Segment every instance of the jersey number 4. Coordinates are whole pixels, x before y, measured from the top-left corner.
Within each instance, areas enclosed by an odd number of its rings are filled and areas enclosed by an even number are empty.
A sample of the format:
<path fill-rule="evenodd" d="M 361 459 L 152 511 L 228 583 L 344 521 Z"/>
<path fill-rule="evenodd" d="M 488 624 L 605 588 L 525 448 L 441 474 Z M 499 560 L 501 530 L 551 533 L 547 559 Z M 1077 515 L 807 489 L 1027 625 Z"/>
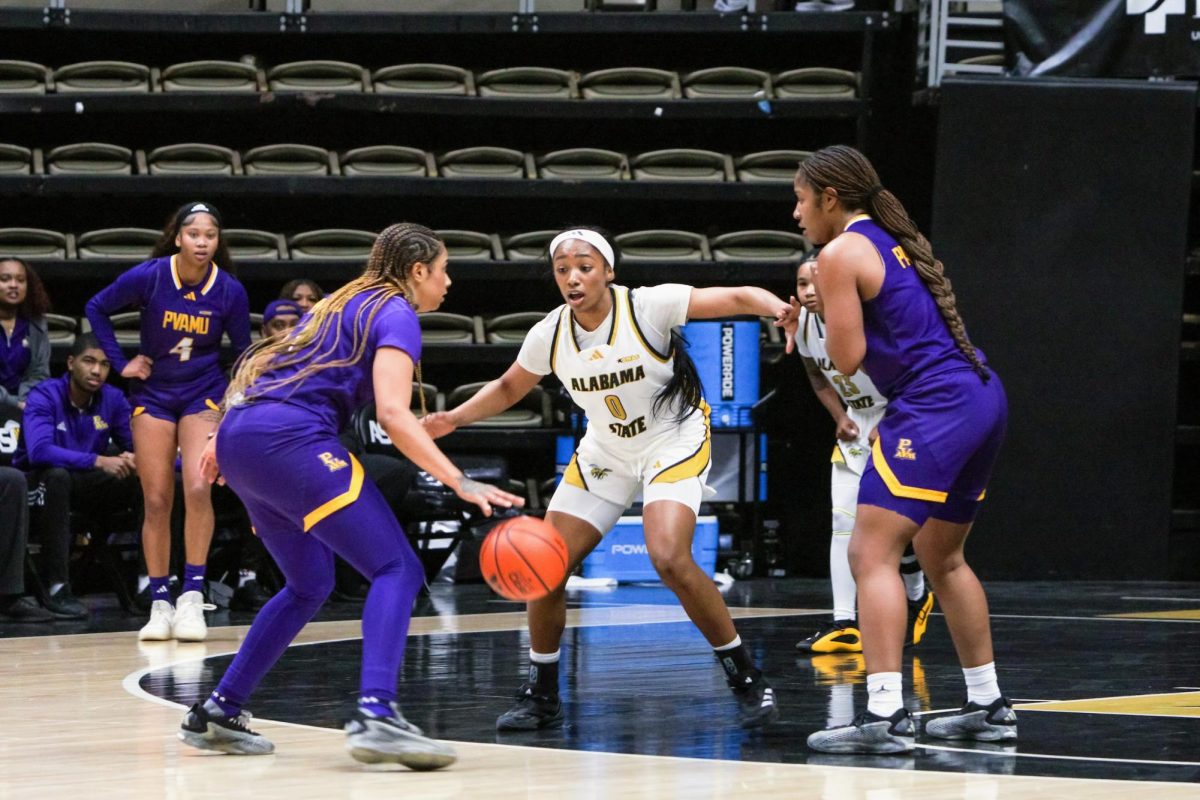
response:
<path fill-rule="evenodd" d="M 183 337 L 169 352 L 178 356 L 181 363 L 190 360 L 192 352 L 193 342 L 193 337 Z"/>

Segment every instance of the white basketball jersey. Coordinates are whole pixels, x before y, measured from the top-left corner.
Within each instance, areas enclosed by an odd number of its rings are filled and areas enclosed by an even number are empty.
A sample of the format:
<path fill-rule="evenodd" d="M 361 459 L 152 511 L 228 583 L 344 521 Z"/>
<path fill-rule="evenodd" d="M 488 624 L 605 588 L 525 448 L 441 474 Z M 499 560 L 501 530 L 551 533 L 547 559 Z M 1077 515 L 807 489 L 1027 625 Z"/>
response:
<path fill-rule="evenodd" d="M 584 410 L 588 420 L 587 436 L 611 448 L 627 452 L 642 451 L 664 435 L 687 438 L 694 434 L 701 441 L 705 433 L 702 415 L 694 412 L 679 426 L 671 420 L 675 411 L 664 408 L 666 422 L 657 418 L 653 412 L 654 398 L 673 376 L 673 354 L 660 352 L 645 339 L 633 314 L 629 288 L 611 285 L 613 308 L 608 335 L 601 343 L 581 349 L 577 341 L 576 326 L 570 309 L 565 306 L 560 310 L 550 353 L 550 366 L 577 405 Z"/>
<path fill-rule="evenodd" d="M 861 475 L 870 452 L 869 435 L 882 419 L 888 402 L 864 371 L 860 370 L 848 377 L 837 370 L 827 352 L 825 342 L 825 326 L 818 316 L 802 308 L 799 323 L 797 347 L 802 355 L 811 358 L 818 366 L 845 404 L 848 416 L 859 427 L 860 437 L 853 441 L 837 441 L 836 461 L 839 451 L 847 466 Z"/>

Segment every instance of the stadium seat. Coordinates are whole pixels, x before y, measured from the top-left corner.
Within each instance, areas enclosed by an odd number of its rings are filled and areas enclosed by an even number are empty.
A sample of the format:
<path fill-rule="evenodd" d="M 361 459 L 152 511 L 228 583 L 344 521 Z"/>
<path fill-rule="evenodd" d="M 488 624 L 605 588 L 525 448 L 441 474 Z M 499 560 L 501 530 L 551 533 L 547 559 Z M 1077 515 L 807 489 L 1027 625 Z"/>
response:
<path fill-rule="evenodd" d="M 858 92 L 858 77 L 856 73 L 839 69 L 815 67 L 792 70 L 773 76 L 773 86 L 776 98 L 780 99 L 811 100 L 837 100 L 854 99 Z"/>
<path fill-rule="evenodd" d="M 811 247 L 810 242 L 798 233 L 770 230 L 745 230 L 724 234 L 710 239 L 710 246 L 713 259 L 717 261 L 772 261 L 797 263 Z"/>
<path fill-rule="evenodd" d="M 256 342 L 262 338 L 261 331 L 263 320 L 263 314 L 252 312 L 249 314 L 250 322 L 250 337 L 252 342 Z M 227 345 L 231 344 L 227 331 L 222 334 L 222 344 Z"/>
<path fill-rule="evenodd" d="M 221 231 L 221 236 L 231 256 L 235 259 L 270 260 L 288 259 L 288 253 L 285 237 L 279 233 L 250 229 L 227 229 Z"/>
<path fill-rule="evenodd" d="M 54 71 L 53 76 L 56 92 L 61 93 L 103 92 L 148 93 L 154 89 L 154 71 L 146 65 L 121 61 L 90 61 L 65 65 Z"/>
<path fill-rule="evenodd" d="M 0 228 L 0 255 L 9 255 L 28 260 L 39 259 L 72 259 L 76 256 L 74 235 L 51 230 L 13 227 L 15 228 Z"/>
<path fill-rule="evenodd" d="M 373 72 L 372 79 L 376 94 L 428 94 L 473 96 L 476 92 L 474 77 L 472 73 L 462 68 L 450 65 L 425 63 L 395 65 L 381 68 Z"/>
<path fill-rule="evenodd" d="M 341 260 L 366 262 L 377 236 L 374 232 L 349 229 L 320 229 L 295 234 L 287 241 L 292 260 Z"/>
<path fill-rule="evenodd" d="M 707 260 L 711 258 L 709 244 L 704 235 L 685 231 L 656 229 L 631 232 L 615 236 L 615 240 L 621 251 L 621 261 L 625 263 L 643 261 L 682 261 L 686 262 Z"/>
<path fill-rule="evenodd" d="M 794 180 L 799 164 L 811 155 L 811 151 L 793 150 L 772 150 L 747 154 L 735 159 L 734 166 L 737 179 L 743 182 L 777 182 L 791 184 Z"/>
<path fill-rule="evenodd" d="M 473 344 L 482 342 L 482 323 L 478 318 L 464 315 L 436 311 L 420 314 L 418 318 L 422 333 L 422 341 L 427 344 Z"/>
<path fill-rule="evenodd" d="M 27 175 L 40 174 L 43 170 L 43 158 L 40 149 L 31 149 L 17 145 L 0 143 L 0 175 Z"/>
<path fill-rule="evenodd" d="M 197 92 L 252 93 L 266 90 L 266 83 L 262 71 L 254 65 L 236 61 L 202 60 L 169 65 L 163 70 L 160 77 L 160 86 L 164 92 Z"/>
<path fill-rule="evenodd" d="M 320 60 L 310 60 L 280 64 L 268 69 L 266 76 L 269 90 L 280 92 L 362 92 L 370 90 L 370 78 L 366 69 L 359 65 L 340 61 Z"/>
<path fill-rule="evenodd" d="M 254 148 L 245 152 L 242 156 L 242 163 L 245 174 L 251 176 L 278 176 L 305 175 L 310 176 L 329 175 L 336 172 L 336 162 L 330 152 L 318 147 L 301 144 L 273 144 Z"/>
<path fill-rule="evenodd" d="M 436 175 L 436 166 L 432 155 L 420 149 L 391 145 L 378 145 L 353 149 L 342 153 L 339 160 L 342 174 L 348 176 L 424 177 Z"/>
<path fill-rule="evenodd" d="M 79 259 L 117 259 L 134 263 L 148 259 L 160 236 L 160 232 L 152 229 L 136 228 L 113 228 L 86 232 L 79 235 L 77 245 Z"/>
<path fill-rule="evenodd" d="M 628 160 L 624 154 L 608 150 L 592 148 L 573 148 L 547 153 L 535 159 L 538 178 L 546 179 L 567 180 L 622 180 L 631 178 L 631 172 Z"/>
<path fill-rule="evenodd" d="M 554 229 L 519 233 L 506 238 L 503 243 L 504 251 L 506 258 L 511 261 L 546 261 L 548 257 L 548 246 L 559 231 Z"/>
<path fill-rule="evenodd" d="M 498 316 L 484 321 L 484 330 L 487 342 L 493 344 L 521 344 L 529 330 L 547 315 L 543 312 L 518 312 Z"/>
<path fill-rule="evenodd" d="M 717 182 L 731 181 L 735 178 L 729 155 L 706 150 L 673 148 L 639 154 L 632 159 L 631 164 L 634 176 L 638 180 Z"/>
<path fill-rule="evenodd" d="M 139 310 L 111 315 L 109 319 L 113 327 L 117 342 L 121 345 L 140 345 L 140 324 L 141 314 Z"/>
<path fill-rule="evenodd" d="M 541 99 L 574 99 L 579 96 L 578 85 L 578 76 L 573 72 L 542 67 L 510 67 L 481 73 L 476 80 L 477 90 L 480 97 L 495 97 Z"/>
<path fill-rule="evenodd" d="M 134 152 L 128 148 L 117 145 L 93 142 L 64 145 L 53 149 L 45 157 L 47 173 L 51 175 L 70 174 L 105 175 L 134 175 Z"/>
<path fill-rule="evenodd" d="M 43 94 L 52 89 L 53 85 L 51 70 L 44 65 L 32 62 L 13 60 L 0 60 L 0 93 L 30 93 Z"/>
<path fill-rule="evenodd" d="M 489 261 L 502 259 L 502 252 L 498 237 L 494 234 L 462 230 L 437 230 L 437 234 L 443 241 L 447 249 L 448 255 L 451 261 Z"/>
<path fill-rule="evenodd" d="M 45 317 L 48 331 L 48 338 L 52 346 L 68 348 L 74 343 L 79 325 L 78 320 L 73 317 L 59 314 L 47 313 Z"/>
<path fill-rule="evenodd" d="M 771 78 L 767 72 L 741 67 L 728 66 L 711 68 L 695 71 L 684 76 L 681 83 L 685 98 L 706 99 L 766 99 L 772 96 Z"/>
<path fill-rule="evenodd" d="M 148 152 L 146 156 L 147 169 L 151 175 L 220 175 L 231 176 L 243 174 L 240 155 L 234 150 L 216 145 L 197 143 L 181 143 L 157 148 Z"/>
<path fill-rule="evenodd" d="M 471 147 L 444 153 L 436 159 L 440 176 L 447 178 L 478 179 L 482 178 L 505 179 L 517 179 L 532 177 L 532 169 L 525 154 L 517 150 L 495 147 Z"/>
<path fill-rule="evenodd" d="M 679 79 L 676 73 L 658 69 L 629 67 L 623 67 L 594 71 L 583 75 L 578 82 L 583 99 L 626 100 L 669 100 L 678 99 L 682 96 Z"/>
<path fill-rule="evenodd" d="M 549 427 L 551 423 L 551 405 L 549 395 L 539 386 L 534 386 L 526 396 L 512 407 L 492 417 L 481 420 L 468 427 L 487 427 L 526 428 Z M 485 386 L 486 381 L 461 385 L 450 392 L 446 398 L 446 409 L 452 409 L 464 403 L 476 394 Z"/>

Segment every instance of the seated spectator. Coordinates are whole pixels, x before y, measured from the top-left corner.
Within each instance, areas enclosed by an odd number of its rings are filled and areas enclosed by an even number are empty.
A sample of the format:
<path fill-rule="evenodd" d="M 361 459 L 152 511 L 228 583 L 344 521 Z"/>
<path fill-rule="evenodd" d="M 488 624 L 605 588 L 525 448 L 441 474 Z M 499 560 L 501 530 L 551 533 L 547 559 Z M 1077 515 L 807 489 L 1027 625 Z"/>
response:
<path fill-rule="evenodd" d="M 22 409 L 31 389 L 49 376 L 50 346 L 45 315 L 49 310 L 50 302 L 39 277 L 23 260 L 13 257 L 0 257 L 0 334 L 0 400 L 0 404 Z"/>
<path fill-rule="evenodd" d="M 26 471 L 32 509 L 30 530 L 41 544 L 49 594 L 47 606 L 55 616 L 86 619 L 87 610 L 71 593 L 68 570 L 71 539 L 70 510 L 86 509 L 91 518 L 123 511 L 138 503 L 139 495 L 130 428 L 131 408 L 121 391 L 106 383 L 111 365 L 94 334 L 78 335 L 69 355 L 66 375 L 42 382 L 29 393 L 14 465 Z"/>
<path fill-rule="evenodd" d="M 0 622 L 45 622 L 53 620 L 54 616 L 24 594 L 24 569 L 28 532 L 28 517 L 25 476 L 19 471 L 10 467 L 0 466 Z"/>
<path fill-rule="evenodd" d="M 294 301 L 300 308 L 302 314 L 306 313 L 319 301 L 324 298 L 325 293 L 317 283 L 308 278 L 299 278 L 286 283 L 280 293 L 280 299 Z"/>
<path fill-rule="evenodd" d="M 282 334 L 294 327 L 299 321 L 304 312 L 296 301 L 280 299 L 269 303 L 264 311 L 261 335 L 263 339 Z"/>

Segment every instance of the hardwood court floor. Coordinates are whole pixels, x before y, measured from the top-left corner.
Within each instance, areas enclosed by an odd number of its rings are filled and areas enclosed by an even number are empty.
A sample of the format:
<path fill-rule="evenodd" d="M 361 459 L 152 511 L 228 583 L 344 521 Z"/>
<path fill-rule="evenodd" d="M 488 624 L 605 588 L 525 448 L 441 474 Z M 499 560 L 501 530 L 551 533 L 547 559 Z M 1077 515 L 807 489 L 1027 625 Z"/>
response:
<path fill-rule="evenodd" d="M 173 739 L 183 709 L 220 676 L 246 629 L 242 624 L 211 628 L 207 643 L 136 643 L 137 620 L 102 611 L 86 626 L 59 624 L 25 633 L 108 628 L 110 632 L 0 638 L 0 798 L 446 798 L 622 797 L 897 798 L 996 800 L 1007 798 L 1194 798 L 1200 795 L 1200 588 L 1194 584 L 990 584 L 1001 688 L 1020 703 L 1020 743 L 1007 749 L 926 741 L 913 757 L 862 757 L 809 754 L 803 738 L 834 714 L 864 703 L 861 659 L 856 656 L 798 657 L 792 645 L 823 612 L 824 581 L 757 581 L 740 582 L 728 596 L 739 626 L 779 693 L 783 720 L 765 733 L 744 733 L 735 724 L 732 702 L 706 645 L 664 588 L 636 587 L 574 595 L 563 653 L 565 727 L 533 734 L 496 734 L 493 721 L 520 682 L 526 639 L 522 612 L 477 586 L 436 586 L 414 620 L 400 698 L 409 719 L 457 744 L 460 761 L 447 771 L 424 774 L 363 768 L 345 754 L 339 724 L 354 702 L 360 645 L 354 606 L 332 606 L 305 630 L 251 702 L 256 727 L 278 745 L 274 756 L 238 758 L 194 752 Z M 935 614 L 926 641 L 905 656 L 906 694 L 921 715 L 959 705 L 963 689 L 943 619 Z M 246 615 L 216 615 L 213 624 L 245 622 Z M 24 626 L 8 625 L 0 635 L 12 636 Z"/>

